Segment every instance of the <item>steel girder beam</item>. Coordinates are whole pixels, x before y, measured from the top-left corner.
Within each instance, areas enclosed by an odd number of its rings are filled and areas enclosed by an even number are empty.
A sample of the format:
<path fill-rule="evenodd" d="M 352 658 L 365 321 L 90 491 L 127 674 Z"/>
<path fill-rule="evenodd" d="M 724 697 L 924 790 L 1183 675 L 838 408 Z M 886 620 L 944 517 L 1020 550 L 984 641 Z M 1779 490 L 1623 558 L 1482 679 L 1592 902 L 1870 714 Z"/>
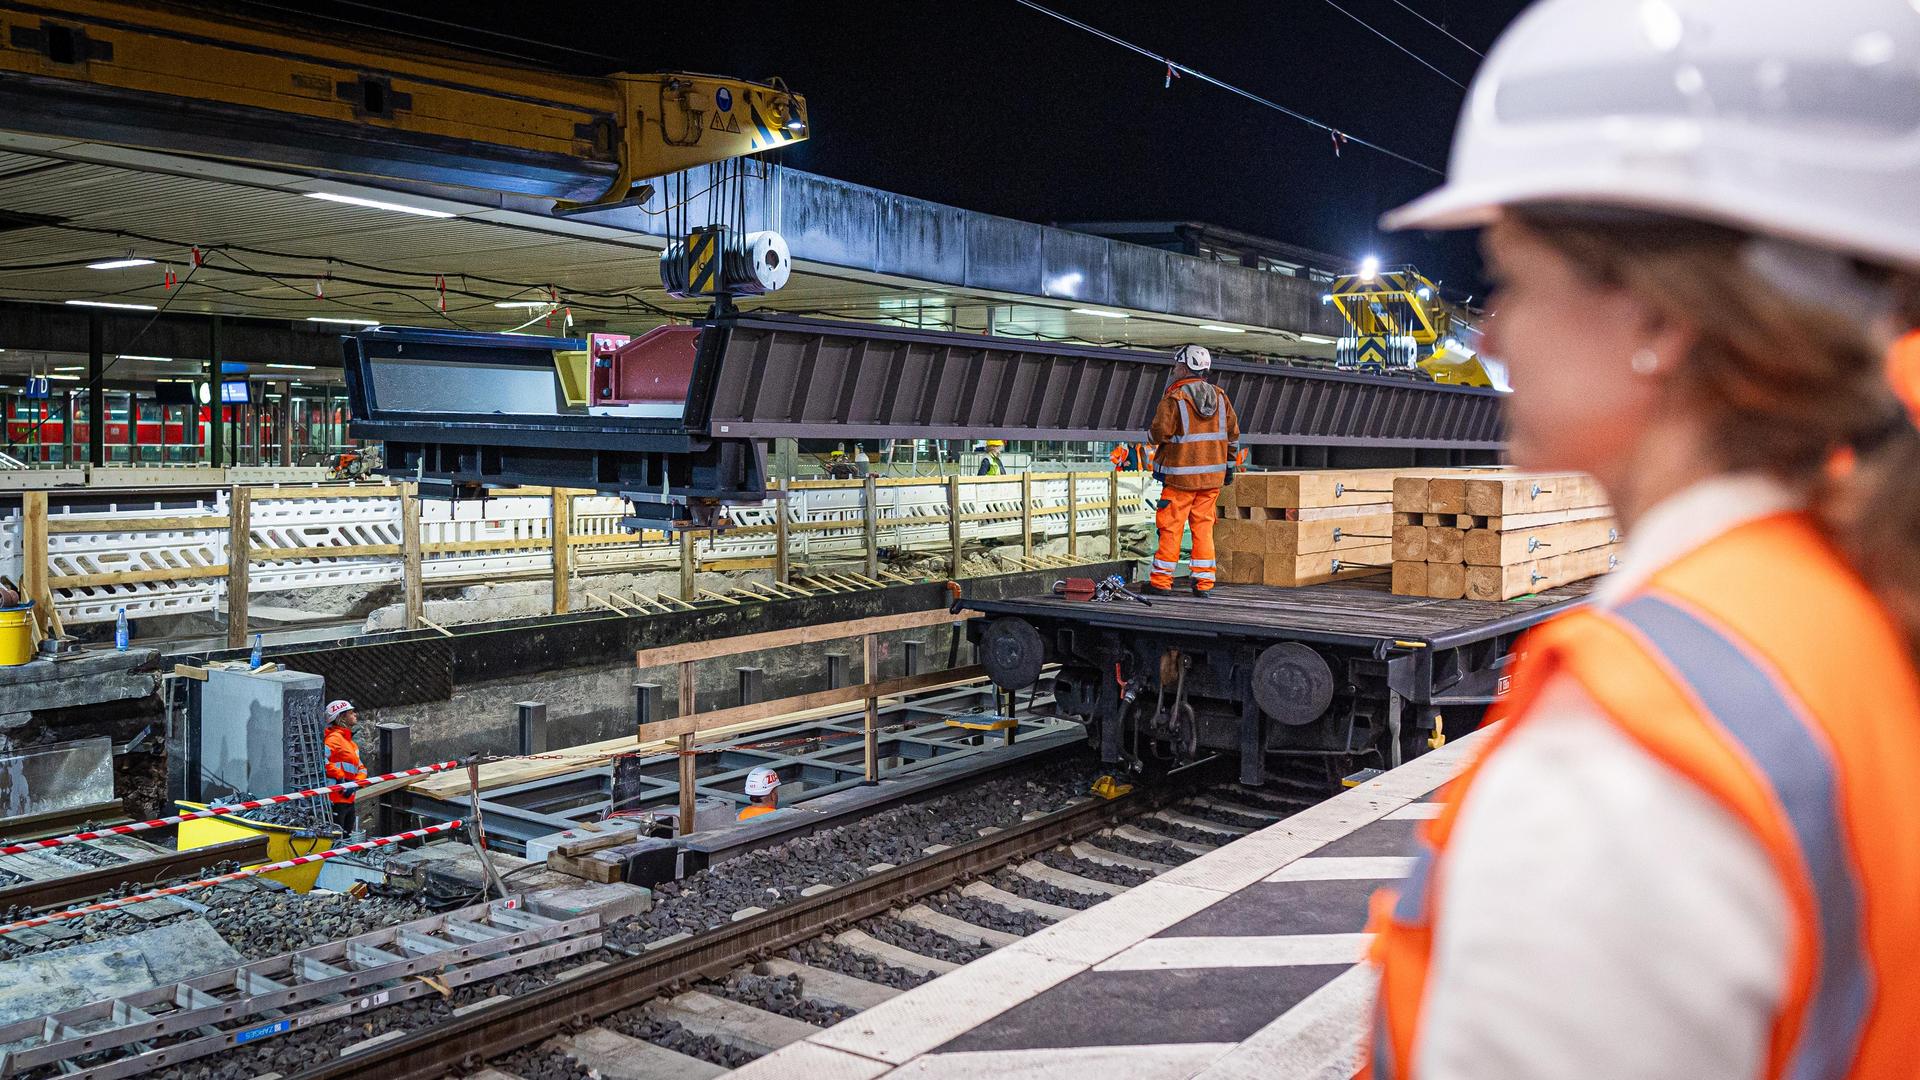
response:
<path fill-rule="evenodd" d="M 630 524 L 653 526 L 690 517 L 708 524 L 718 505 L 766 498 L 765 440 L 776 438 L 995 438 L 1052 441 L 1133 441 L 1144 437 L 1161 394 L 1176 372 L 1168 354 L 778 316 L 734 314 L 704 322 L 665 352 L 631 347 L 611 356 L 612 378 L 597 379 L 591 407 L 567 405 L 555 367 L 555 353 L 586 350 L 583 340 L 380 328 L 345 338 L 345 366 L 357 437 L 387 441 L 386 473 L 465 489 L 529 484 L 587 488 L 627 497 L 636 507 Z M 1238 408 L 1244 443 L 1494 451 L 1503 445 L 1502 395 L 1496 391 L 1292 366 L 1221 360 L 1214 376 Z M 646 387 L 645 396 L 628 401 L 613 395 L 622 387 Z"/>

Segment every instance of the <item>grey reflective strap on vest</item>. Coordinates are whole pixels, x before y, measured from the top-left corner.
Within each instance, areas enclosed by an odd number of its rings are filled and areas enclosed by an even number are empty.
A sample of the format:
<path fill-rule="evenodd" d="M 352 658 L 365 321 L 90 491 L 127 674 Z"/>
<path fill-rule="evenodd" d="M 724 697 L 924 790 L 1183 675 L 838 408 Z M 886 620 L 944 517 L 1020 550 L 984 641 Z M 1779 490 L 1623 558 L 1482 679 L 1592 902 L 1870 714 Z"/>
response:
<path fill-rule="evenodd" d="M 1213 441 L 1226 441 L 1225 429 L 1193 435 L 1191 429 L 1189 407 L 1186 398 L 1181 397 L 1176 399 L 1180 419 L 1181 435 L 1169 438 L 1166 442 L 1176 444 L 1195 443 Z"/>
<path fill-rule="evenodd" d="M 1408 877 L 1398 889 L 1392 914 L 1394 919 L 1411 926 L 1425 926 L 1428 920 L 1428 892 L 1429 878 L 1435 854 L 1422 837 L 1419 844 L 1419 853 Z"/>
<path fill-rule="evenodd" d="M 1855 1057 L 1873 997 L 1873 975 L 1863 950 L 1862 889 L 1849 856 L 1832 758 L 1814 722 L 1762 660 L 1690 611 L 1655 595 L 1644 595 L 1621 606 L 1617 615 L 1646 637 L 1725 731 L 1734 737 L 1764 775 L 1787 816 L 1816 897 L 1818 965 L 1801 1030 L 1784 1075 L 1789 1080 L 1819 1080 L 1846 1076 Z"/>
<path fill-rule="evenodd" d="M 1377 992 L 1372 1020 L 1372 1075 L 1375 1080 L 1394 1080 L 1397 1074 L 1397 1063 L 1394 1058 L 1388 1017 L 1384 979 Z"/>
<path fill-rule="evenodd" d="M 1165 466 L 1159 467 L 1158 471 L 1165 475 L 1192 475 L 1210 473 L 1224 473 L 1228 466 L 1224 463 L 1209 465 L 1179 466 Z"/>

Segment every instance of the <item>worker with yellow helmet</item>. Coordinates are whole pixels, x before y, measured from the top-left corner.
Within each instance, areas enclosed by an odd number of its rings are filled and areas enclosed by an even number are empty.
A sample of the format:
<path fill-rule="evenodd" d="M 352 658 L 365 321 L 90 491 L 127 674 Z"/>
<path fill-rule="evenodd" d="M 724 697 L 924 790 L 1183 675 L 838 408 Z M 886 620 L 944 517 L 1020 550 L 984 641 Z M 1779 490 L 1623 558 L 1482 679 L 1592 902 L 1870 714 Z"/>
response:
<path fill-rule="evenodd" d="M 1005 442 L 1001 440 L 987 440 L 984 444 L 985 455 L 980 464 L 977 475 L 984 476 L 1003 475 L 1006 471 L 1000 457 L 1001 452 L 1005 446 Z"/>

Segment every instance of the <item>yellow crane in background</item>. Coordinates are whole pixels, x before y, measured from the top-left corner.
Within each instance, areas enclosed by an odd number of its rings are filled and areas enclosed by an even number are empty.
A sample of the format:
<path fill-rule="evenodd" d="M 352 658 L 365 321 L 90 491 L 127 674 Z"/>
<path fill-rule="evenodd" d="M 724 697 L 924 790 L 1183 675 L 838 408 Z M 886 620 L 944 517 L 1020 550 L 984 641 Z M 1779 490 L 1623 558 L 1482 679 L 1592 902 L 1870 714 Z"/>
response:
<path fill-rule="evenodd" d="M 1438 286 L 1409 265 L 1383 269 L 1370 257 L 1355 274 L 1336 278 L 1331 291 L 1322 300 L 1336 307 L 1351 331 L 1337 340 L 1336 363 L 1341 369 L 1378 374 L 1415 373 L 1441 384 L 1506 388 L 1477 353 L 1478 332 L 1466 320 L 1466 310 L 1443 299 Z"/>

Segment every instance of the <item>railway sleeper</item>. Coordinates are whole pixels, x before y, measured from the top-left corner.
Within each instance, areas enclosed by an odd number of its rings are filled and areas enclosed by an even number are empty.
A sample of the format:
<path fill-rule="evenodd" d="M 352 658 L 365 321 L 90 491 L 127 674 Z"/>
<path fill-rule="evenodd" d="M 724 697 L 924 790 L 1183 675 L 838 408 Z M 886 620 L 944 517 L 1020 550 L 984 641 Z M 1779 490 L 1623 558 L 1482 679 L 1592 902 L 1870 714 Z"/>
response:
<path fill-rule="evenodd" d="M 923 904 L 915 904 L 892 914 L 893 918 L 912 924 L 964 943 L 1000 948 L 1021 940 L 1022 936 L 982 926 L 935 911 Z"/>
<path fill-rule="evenodd" d="M 639 1039 L 604 1028 L 594 1027 L 575 1035 L 560 1037 L 547 1044 L 549 1048 L 579 1063 L 605 1080 L 710 1080 L 728 1071 L 724 1067 Z"/>
<path fill-rule="evenodd" d="M 1127 891 L 1127 886 L 1097 880 L 1057 869 L 1035 860 L 1029 860 L 1015 867 L 1015 872 L 1033 880 L 1078 893 L 1108 897 L 1119 895 Z"/>
<path fill-rule="evenodd" d="M 1030 899 L 1001 889 L 982 881 L 977 881 L 964 886 L 961 891 L 965 895 L 1015 911 L 1023 911 L 1057 922 L 1075 914 L 1077 909 Z"/>
<path fill-rule="evenodd" d="M 645 1008 L 657 1018 L 676 1022 L 691 1033 L 707 1036 L 750 1053 L 765 1054 L 824 1030 L 805 1022 L 696 990 L 680 994 L 664 1002 L 649 1003 Z"/>
<path fill-rule="evenodd" d="M 1105 831 L 1119 838 L 1143 844 L 1164 845 L 1194 855 L 1202 855 L 1217 849 L 1217 845 L 1210 845 L 1185 841 L 1133 825 L 1121 825 Z"/>
<path fill-rule="evenodd" d="M 899 989 L 837 972 L 780 958 L 765 960 L 765 966 L 771 975 L 796 977 L 800 980 L 803 997 L 826 1005 L 863 1011 L 884 1003 L 900 993 Z"/>
<path fill-rule="evenodd" d="M 1176 868 L 1172 865 L 1111 852 L 1086 842 L 1072 844 L 1068 850 L 1073 857 L 1093 864 L 1137 870 L 1157 875 Z"/>
<path fill-rule="evenodd" d="M 1228 839 L 1246 835 L 1254 830 L 1224 824 L 1199 817 L 1181 813 L 1176 810 L 1161 810 L 1150 816 L 1151 820 L 1158 820 L 1203 832 L 1216 834 Z"/>
<path fill-rule="evenodd" d="M 927 956 L 884 942 L 861 930 L 851 929 L 832 938 L 835 943 L 887 965 L 922 975 L 939 975 L 957 969 L 958 965 L 951 962 Z"/>

